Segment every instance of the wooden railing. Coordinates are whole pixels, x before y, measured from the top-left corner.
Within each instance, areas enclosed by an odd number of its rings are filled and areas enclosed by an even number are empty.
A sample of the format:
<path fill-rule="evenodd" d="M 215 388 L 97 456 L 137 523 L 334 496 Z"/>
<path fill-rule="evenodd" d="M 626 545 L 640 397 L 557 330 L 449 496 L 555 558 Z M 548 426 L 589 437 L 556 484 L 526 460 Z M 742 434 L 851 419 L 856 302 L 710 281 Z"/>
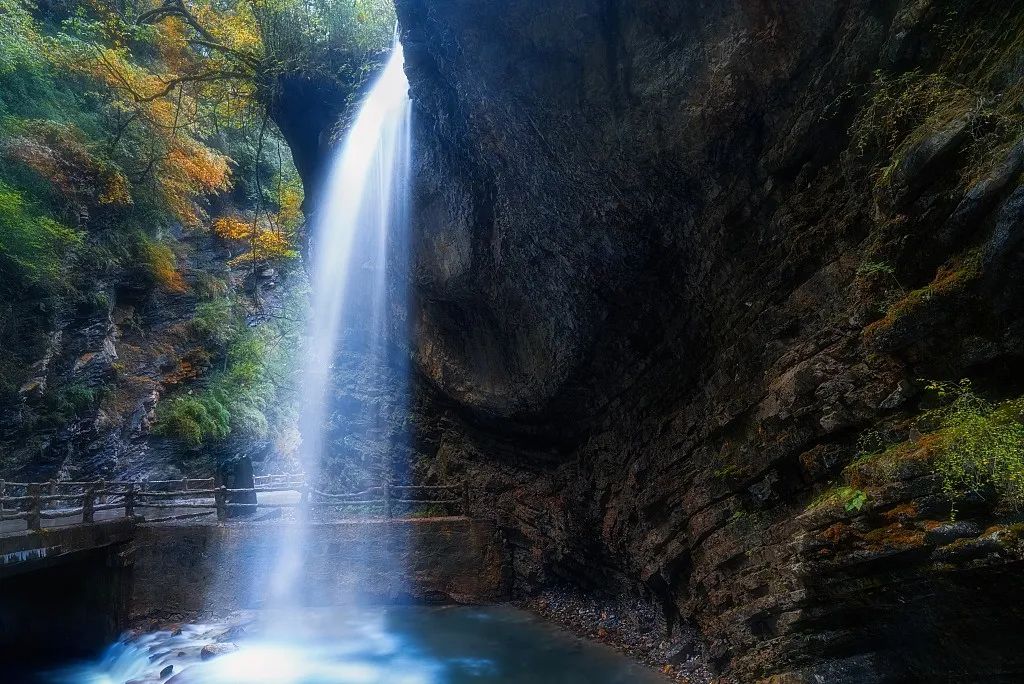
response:
<path fill-rule="evenodd" d="M 252 488 L 231 488 L 216 485 L 214 478 L 140 481 L 92 481 L 0 482 L 0 521 L 24 520 L 29 530 L 40 530 L 44 520 L 81 516 L 82 522 L 94 522 L 96 512 L 122 509 L 125 517 L 136 517 L 136 510 L 199 510 L 199 513 L 179 513 L 163 517 L 144 518 L 144 522 L 157 522 L 216 513 L 218 520 L 226 520 L 233 511 L 299 508 L 309 511 L 355 510 L 390 518 L 403 514 L 423 513 L 417 507 L 429 506 L 441 509 L 445 514 L 468 513 L 470 496 L 468 486 L 396 485 L 387 483 L 358 492 L 328 493 L 310 486 L 302 474 L 256 475 Z M 297 501 L 259 502 L 259 493 L 292 492 L 299 494 Z M 254 502 L 232 501 L 241 498 L 252 498 Z"/>

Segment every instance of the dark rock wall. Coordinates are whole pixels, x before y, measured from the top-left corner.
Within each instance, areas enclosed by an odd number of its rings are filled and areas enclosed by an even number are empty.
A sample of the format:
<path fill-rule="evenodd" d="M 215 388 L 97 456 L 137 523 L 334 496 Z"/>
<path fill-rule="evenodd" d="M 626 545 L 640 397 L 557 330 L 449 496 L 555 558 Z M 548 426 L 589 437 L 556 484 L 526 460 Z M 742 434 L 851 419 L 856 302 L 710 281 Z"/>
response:
<path fill-rule="evenodd" d="M 918 378 L 973 378 L 983 390 L 1010 397 L 1021 387 L 1019 146 L 1022 9 L 949 0 L 760 2 L 398 0 L 415 114 L 415 357 L 422 376 L 417 409 L 422 478 L 470 477 L 483 514 L 496 514 L 511 543 L 517 586 L 522 591 L 563 580 L 594 590 L 645 592 L 672 616 L 698 625 L 718 666 L 743 682 L 778 676 L 777 681 L 1012 681 L 1024 674 L 1024 660 L 999 636 L 1020 629 L 1020 547 L 1012 520 L 988 506 L 960 513 L 973 527 L 951 535 L 934 534 L 950 512 L 925 458 L 860 484 L 868 498 L 862 509 L 810 504 L 856 456 L 858 437 L 871 428 L 904 430 L 920 399 Z"/>

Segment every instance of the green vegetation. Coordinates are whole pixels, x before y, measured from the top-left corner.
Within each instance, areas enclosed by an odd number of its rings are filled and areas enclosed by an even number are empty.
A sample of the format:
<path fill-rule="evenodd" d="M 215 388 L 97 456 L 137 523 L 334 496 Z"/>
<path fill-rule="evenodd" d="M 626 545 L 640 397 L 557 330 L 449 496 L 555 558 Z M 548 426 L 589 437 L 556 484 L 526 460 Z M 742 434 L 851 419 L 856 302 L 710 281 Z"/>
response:
<path fill-rule="evenodd" d="M 863 248 L 860 284 L 884 317 L 865 331 L 872 334 L 884 331 L 902 317 L 919 312 L 926 302 L 967 291 L 980 267 L 973 251 L 985 237 L 983 230 L 964 231 L 945 237 L 960 240 L 961 257 L 943 265 L 924 262 L 910 251 L 935 238 L 937 212 L 952 211 L 959 197 L 1002 164 L 1009 149 L 1024 136 L 1024 84 L 1019 77 L 1019 58 L 1024 45 L 1024 5 L 1009 2 L 996 7 L 973 3 L 955 3 L 944 6 L 947 16 L 930 27 L 928 40 L 943 47 L 926 69 L 907 72 L 879 70 L 865 87 L 863 103 L 850 126 L 851 149 L 873 173 L 877 214 Z M 920 146 L 943 132 L 949 133 L 941 163 L 915 168 L 903 165 Z M 914 183 L 924 183 L 937 204 L 924 213 L 909 211 L 902 204 L 915 198 Z M 927 154 L 913 158 L 923 164 Z"/>
<path fill-rule="evenodd" d="M 733 464 L 726 464 L 714 470 L 713 475 L 715 478 L 723 480 L 741 476 L 743 474 L 740 468 Z"/>
<path fill-rule="evenodd" d="M 223 439 L 232 434 L 258 439 L 273 439 L 282 451 L 286 451 L 294 425 L 294 389 L 289 383 L 296 357 L 295 352 L 300 342 L 302 311 L 304 293 L 295 292 L 286 302 L 282 310 L 266 320 L 250 326 L 247 321 L 248 307 L 240 298 L 218 297 L 199 304 L 191 327 L 222 355 L 219 367 L 199 390 L 189 390 L 159 404 L 156 428 L 157 433 L 179 438 L 194 446 Z"/>
<path fill-rule="evenodd" d="M 891 434 L 867 431 L 859 441 L 859 454 L 843 473 L 845 485 L 828 491 L 816 500 L 811 506 L 836 499 L 857 502 L 853 494 L 867 487 L 881 485 L 903 476 L 915 476 L 932 472 L 941 476 L 944 491 L 956 509 L 958 502 L 970 497 L 986 500 L 994 506 L 1017 510 L 1024 506 L 1024 398 L 992 402 L 977 394 L 969 380 L 957 382 L 932 382 L 926 385 L 931 405 L 913 419 L 910 439 L 894 440 Z"/>
<path fill-rule="evenodd" d="M 210 439 L 221 439 L 230 435 L 230 414 L 221 402 L 221 392 L 206 392 L 203 397 L 183 396 L 175 397 L 161 404 L 161 411 L 156 433 L 176 436 L 193 446 L 197 446 Z"/>
<path fill-rule="evenodd" d="M 286 145 L 267 112 L 289 74 L 335 79 L 354 94 L 390 47 L 396 18 L 391 0 L 208 0 L 64 3 L 0 0 L 0 321 L 0 405 L 11 405 L 31 390 L 30 409 L 21 424 L 28 446 L 36 429 L 53 430 L 102 406 L 114 422 L 164 384 L 169 393 L 158 403 L 156 431 L 198 446 L 237 436 L 274 441 L 281 453 L 293 451 L 298 441 L 291 379 L 304 294 L 296 291 L 282 308 L 276 295 L 263 302 L 255 274 L 267 264 L 286 275 L 291 288 L 303 224 L 301 184 Z M 70 386 L 56 378 L 68 360 L 58 358 L 44 382 L 33 380 L 32 364 L 47 355 L 58 320 L 109 314 L 114 306 L 124 339 L 109 376 Z M 157 333 L 147 327 L 147 303 L 130 309 L 119 297 L 123 285 L 136 297 L 152 297 L 178 312 L 196 306 L 190 325 L 171 324 Z M 210 274 L 200 250 L 214 241 L 229 257 Z"/>
<path fill-rule="evenodd" d="M 809 504 L 808 510 L 812 510 L 824 506 L 836 504 L 841 504 L 846 512 L 857 512 L 861 510 L 868 499 L 868 495 L 862 490 L 849 486 L 837 486 L 826 490 Z"/>
<path fill-rule="evenodd" d="M 262 38 L 264 54 L 276 64 L 278 69 L 329 69 L 341 54 L 366 59 L 388 47 L 392 40 L 397 19 L 392 0 L 324 0 L 316 3 L 300 2 L 253 2 L 253 13 Z"/>
<path fill-rule="evenodd" d="M 932 282 L 923 287 L 907 292 L 887 305 L 883 317 L 869 325 L 864 331 L 866 335 L 873 335 L 888 329 L 898 321 L 920 310 L 931 301 L 954 296 L 963 291 L 965 287 L 979 276 L 981 271 L 981 260 L 978 251 L 971 250 L 938 269 Z"/>
<path fill-rule="evenodd" d="M 41 288 L 54 289 L 66 284 L 62 264 L 82 243 L 82 236 L 31 206 L 22 193 L 0 181 L 0 235 L 4 236 L 0 244 L 0 276 L 15 279 Z"/>
<path fill-rule="evenodd" d="M 991 499 L 993 494 L 998 501 L 1015 509 L 1024 505 L 1024 398 L 993 403 L 984 399 L 975 393 L 969 380 L 963 380 L 958 383 L 932 383 L 927 387 L 941 403 L 925 412 L 921 419 L 922 425 L 932 427 L 937 440 L 935 467 L 942 476 L 946 493 L 954 500 L 969 495 Z"/>

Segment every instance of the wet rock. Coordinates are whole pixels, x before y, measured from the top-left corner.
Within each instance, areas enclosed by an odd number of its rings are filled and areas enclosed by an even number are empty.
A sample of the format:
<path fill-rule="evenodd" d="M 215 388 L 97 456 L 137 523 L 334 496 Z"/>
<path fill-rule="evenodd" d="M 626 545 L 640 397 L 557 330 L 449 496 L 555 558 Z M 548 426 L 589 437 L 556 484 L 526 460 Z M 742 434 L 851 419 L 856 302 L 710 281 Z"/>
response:
<path fill-rule="evenodd" d="M 976 522 L 965 520 L 955 522 L 938 526 L 928 530 L 925 536 L 925 541 L 931 544 L 942 545 L 950 543 L 957 539 L 967 537 L 975 537 L 981 534 L 982 529 Z"/>
<path fill-rule="evenodd" d="M 912 146 L 907 150 L 891 173 L 888 191 L 890 201 L 893 207 L 901 207 L 916 198 L 917 194 L 927 186 L 941 167 L 943 162 L 961 146 L 967 137 L 971 121 L 971 117 L 963 116 L 948 122 L 940 129 Z"/>
<path fill-rule="evenodd" d="M 668 651 L 666 657 L 666 661 L 672 665 L 678 667 L 692 660 L 698 654 L 698 642 L 696 636 L 692 631 L 684 632 L 684 633 Z"/>
<path fill-rule="evenodd" d="M 972 107 L 927 104 L 890 139 L 864 150 L 851 145 L 851 124 L 884 129 L 873 109 L 883 86 L 930 73 L 985 35 L 998 42 L 990 11 L 962 2 L 952 25 L 941 19 L 948 2 L 901 0 L 882 9 L 868 1 L 765 4 L 511 0 L 496 6 L 464 0 L 398 0 L 417 138 L 413 257 L 418 371 L 416 424 L 425 440 L 417 472 L 440 481 L 472 480 L 479 511 L 499 520 L 512 552 L 516 586 L 525 594 L 561 582 L 593 590 L 635 590 L 673 619 L 693 622 L 726 675 L 740 681 L 891 681 L 942 678 L 950 670 L 984 682 L 988 663 L 1012 673 L 1024 670 L 1024 656 L 988 648 L 1007 622 L 1024 627 L 986 594 L 1021 596 L 1021 584 L 994 553 L 953 559 L 938 573 L 925 523 L 951 510 L 925 449 L 895 463 L 851 465 L 870 433 L 907 437 L 917 378 L 979 376 L 999 396 L 1018 396 L 1024 296 L 1014 158 L 980 162 Z M 959 284 L 945 267 L 980 245 L 984 272 Z M 999 518 L 978 501 L 958 513 L 985 529 Z M 962 647 L 937 653 L 923 646 L 929 633 L 953 634 Z M 619 631 L 575 609 L 565 619 L 589 622 L 585 634 Z M 998 64 L 1000 84 L 1019 81 L 1019 59 Z M 953 240 L 940 235 L 957 212 L 968 221 Z M 863 329 L 890 313 L 891 338 Z M 818 497 L 839 490 L 856 498 L 815 506 Z M 968 622 L 947 606 L 976 605 Z M 861 270 L 881 250 L 874 280 Z M 994 100 L 1008 95 L 965 78 Z M 856 625 L 862 615 L 887 616 Z"/>
<path fill-rule="evenodd" d="M 232 653 L 238 650 L 238 646 L 230 642 L 223 642 L 219 643 L 206 644 L 200 651 L 200 656 L 201 660 L 209 660 L 213 658 Z"/>
<path fill-rule="evenodd" d="M 972 185 L 953 212 L 944 231 L 943 238 L 951 241 L 961 230 L 968 228 L 970 224 L 983 216 L 997 201 L 999 196 L 1020 173 L 1024 165 L 1024 139 L 1012 147 L 1003 160 L 987 175 Z"/>
<path fill-rule="evenodd" d="M 45 394 L 47 383 L 45 377 L 35 377 L 23 384 L 19 389 L 19 394 L 25 401 L 35 402 L 40 400 Z"/>

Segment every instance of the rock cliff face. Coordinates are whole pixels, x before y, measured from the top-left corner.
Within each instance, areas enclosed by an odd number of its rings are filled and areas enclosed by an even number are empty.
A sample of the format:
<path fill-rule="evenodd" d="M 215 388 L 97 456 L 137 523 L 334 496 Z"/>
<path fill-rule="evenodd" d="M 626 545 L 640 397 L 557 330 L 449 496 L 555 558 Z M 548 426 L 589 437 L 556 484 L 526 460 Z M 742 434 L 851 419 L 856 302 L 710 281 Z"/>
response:
<path fill-rule="evenodd" d="M 24 363 L 28 378 L 13 401 L 0 400 L 0 470 L 7 480 L 36 481 L 45 479 L 140 478 L 157 479 L 209 475 L 217 463 L 229 463 L 243 456 L 258 460 L 273 450 L 270 442 L 237 435 L 203 447 L 191 447 L 181 439 L 154 434 L 157 403 L 167 394 L 199 389 L 216 365 L 224 365 L 223 350 L 194 324 L 198 304 L 235 289 L 245 293 L 257 293 L 266 309 L 272 309 L 292 282 L 275 269 L 264 267 L 252 276 L 229 268 L 230 248 L 209 233 L 194 231 L 180 235 L 178 266 L 183 273 L 181 289 L 161 286 L 145 266 L 110 270 L 88 281 L 90 292 L 85 304 L 60 304 L 42 312 L 19 353 L 35 361 Z M 260 320 L 256 311 L 249 320 Z"/>
<path fill-rule="evenodd" d="M 1011 639 L 1023 626 L 1020 533 L 1005 510 L 986 501 L 960 502 L 956 524 L 928 448 L 912 422 L 922 403 L 921 380 L 971 378 L 980 392 L 1014 398 L 1024 391 L 1021 269 L 1024 190 L 1020 187 L 1024 10 L 1012 2 L 993 7 L 964 0 L 816 1 L 586 0 L 398 0 L 415 114 L 415 356 L 422 378 L 416 407 L 423 478 L 471 478 L 482 514 L 495 514 L 514 548 L 514 574 L 521 591 L 564 580 L 596 591 L 641 591 L 662 605 L 669 617 L 698 625 L 718 668 L 740 681 L 1015 681 L 1024 674 L 1024 658 Z M 907 446 L 890 468 L 854 461 L 867 433 Z"/>

